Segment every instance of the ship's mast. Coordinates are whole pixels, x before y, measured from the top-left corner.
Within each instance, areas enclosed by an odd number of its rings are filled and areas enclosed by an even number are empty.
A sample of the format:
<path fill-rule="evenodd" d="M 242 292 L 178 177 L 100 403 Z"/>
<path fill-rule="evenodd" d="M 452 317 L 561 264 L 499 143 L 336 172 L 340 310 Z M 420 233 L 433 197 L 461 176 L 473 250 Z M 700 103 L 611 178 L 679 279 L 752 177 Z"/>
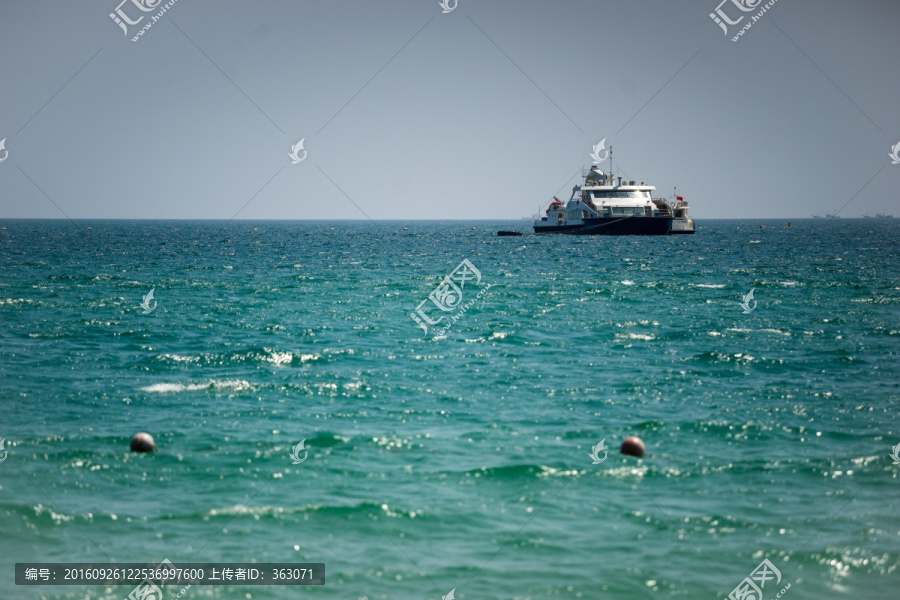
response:
<path fill-rule="evenodd" d="M 614 185 L 614 179 L 615 179 L 612 171 L 613 165 L 612 161 L 613 153 L 613 148 L 611 144 L 609 152 L 609 176 L 611 179 L 611 181 L 610 185 Z"/>

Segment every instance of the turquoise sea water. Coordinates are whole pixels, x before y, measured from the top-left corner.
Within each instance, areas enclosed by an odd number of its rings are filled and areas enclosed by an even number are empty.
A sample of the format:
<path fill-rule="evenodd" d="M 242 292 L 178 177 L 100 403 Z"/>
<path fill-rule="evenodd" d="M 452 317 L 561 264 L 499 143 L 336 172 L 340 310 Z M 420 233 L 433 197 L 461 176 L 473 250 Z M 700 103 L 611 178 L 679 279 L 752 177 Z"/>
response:
<path fill-rule="evenodd" d="M 766 557 L 781 571 L 782 583 L 764 587 L 766 600 L 791 583 L 783 598 L 890 598 L 900 586 L 900 468 L 889 456 L 900 440 L 900 224 L 888 221 L 751 221 L 700 221 L 697 236 L 637 237 L 495 236 L 496 229 L 527 228 L 527 222 L 242 222 L 0 221 L 0 431 L 8 454 L 0 466 L 0 598 L 125 599 L 132 587 L 17 587 L 12 583 L 15 562 L 325 562 L 325 587 L 192 587 L 183 598 L 439 599 L 453 589 L 457 599 L 614 598 L 724 598 Z M 490 286 L 442 338 L 426 337 L 409 315 L 466 258 Z M 128 453 L 129 438 L 139 430 L 153 434 L 160 449 L 149 456 Z M 627 435 L 641 436 L 653 458 L 624 457 L 616 449 Z M 606 461 L 592 465 L 591 448 L 603 439 L 611 450 Z M 309 458 L 293 465 L 290 448 L 305 438 Z M 144 315 L 139 303 L 152 288 L 157 307 Z M 756 309 L 746 314 L 739 302 L 753 288 Z"/>

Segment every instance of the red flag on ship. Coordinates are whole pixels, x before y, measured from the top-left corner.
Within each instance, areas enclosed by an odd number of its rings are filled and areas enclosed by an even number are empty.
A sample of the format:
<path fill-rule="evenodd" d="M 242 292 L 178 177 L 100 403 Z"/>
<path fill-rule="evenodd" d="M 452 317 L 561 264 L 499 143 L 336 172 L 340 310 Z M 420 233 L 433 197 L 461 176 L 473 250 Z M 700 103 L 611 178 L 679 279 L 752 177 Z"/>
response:
<path fill-rule="evenodd" d="M 681 196 L 676 196 L 676 199 L 679 201 L 683 201 L 683 197 Z"/>

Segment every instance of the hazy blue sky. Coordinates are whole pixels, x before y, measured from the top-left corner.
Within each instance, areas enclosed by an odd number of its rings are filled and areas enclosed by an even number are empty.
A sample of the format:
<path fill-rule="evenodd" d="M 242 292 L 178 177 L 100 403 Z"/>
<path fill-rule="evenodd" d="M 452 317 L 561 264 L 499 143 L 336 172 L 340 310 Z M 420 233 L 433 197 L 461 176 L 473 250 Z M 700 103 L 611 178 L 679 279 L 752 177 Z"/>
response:
<path fill-rule="evenodd" d="M 127 35 L 109 16 L 122 0 L 47 1 L 0 0 L 0 139 L 7 138 L 0 165 L 0 217 L 140 218 L 359 219 L 466 219 L 523 217 L 575 182 L 574 173 L 590 163 L 590 147 L 605 137 L 624 173 L 670 194 L 674 185 L 690 201 L 695 218 L 800 217 L 841 209 L 844 217 L 888 211 L 900 217 L 900 168 L 887 156 L 900 139 L 900 80 L 897 69 L 900 4 L 897 0 L 779 0 L 735 43 L 730 39 L 759 9 L 744 13 L 729 0 L 721 8 L 732 19 L 746 17 L 726 35 L 709 16 L 722 0 L 494 1 L 459 0 L 456 9 L 444 15 L 437 0 L 353 1 L 346 0 L 247 1 L 179 0 L 135 43 L 130 38 L 162 7 L 144 14 L 129 0 L 120 7 L 132 20 L 145 16 Z M 305 161 L 292 165 L 288 152 L 305 137 Z M 755 6 L 760 0 L 732 0 Z"/>

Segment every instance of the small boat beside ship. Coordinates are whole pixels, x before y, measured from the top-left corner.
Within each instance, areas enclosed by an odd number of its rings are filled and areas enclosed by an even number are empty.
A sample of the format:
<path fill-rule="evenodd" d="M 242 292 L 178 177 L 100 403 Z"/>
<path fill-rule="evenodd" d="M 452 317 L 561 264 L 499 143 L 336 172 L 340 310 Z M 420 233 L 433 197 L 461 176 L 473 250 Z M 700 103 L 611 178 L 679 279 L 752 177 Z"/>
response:
<path fill-rule="evenodd" d="M 534 220 L 534 233 L 557 233 L 577 235 L 648 235 L 693 234 L 695 230 L 694 222 L 688 215 L 688 204 L 683 197 L 677 195 L 672 198 L 653 198 L 654 186 L 628 181 L 604 171 L 597 164 L 583 174 L 583 185 L 574 187 L 570 199 L 565 203 L 555 197 L 543 217 Z"/>
<path fill-rule="evenodd" d="M 673 211 L 674 215 L 670 234 L 691 234 L 695 233 L 695 225 L 693 219 L 687 216 L 687 212 L 689 207 L 687 202 L 683 197 L 675 195 L 674 202 L 669 203 Z"/>

